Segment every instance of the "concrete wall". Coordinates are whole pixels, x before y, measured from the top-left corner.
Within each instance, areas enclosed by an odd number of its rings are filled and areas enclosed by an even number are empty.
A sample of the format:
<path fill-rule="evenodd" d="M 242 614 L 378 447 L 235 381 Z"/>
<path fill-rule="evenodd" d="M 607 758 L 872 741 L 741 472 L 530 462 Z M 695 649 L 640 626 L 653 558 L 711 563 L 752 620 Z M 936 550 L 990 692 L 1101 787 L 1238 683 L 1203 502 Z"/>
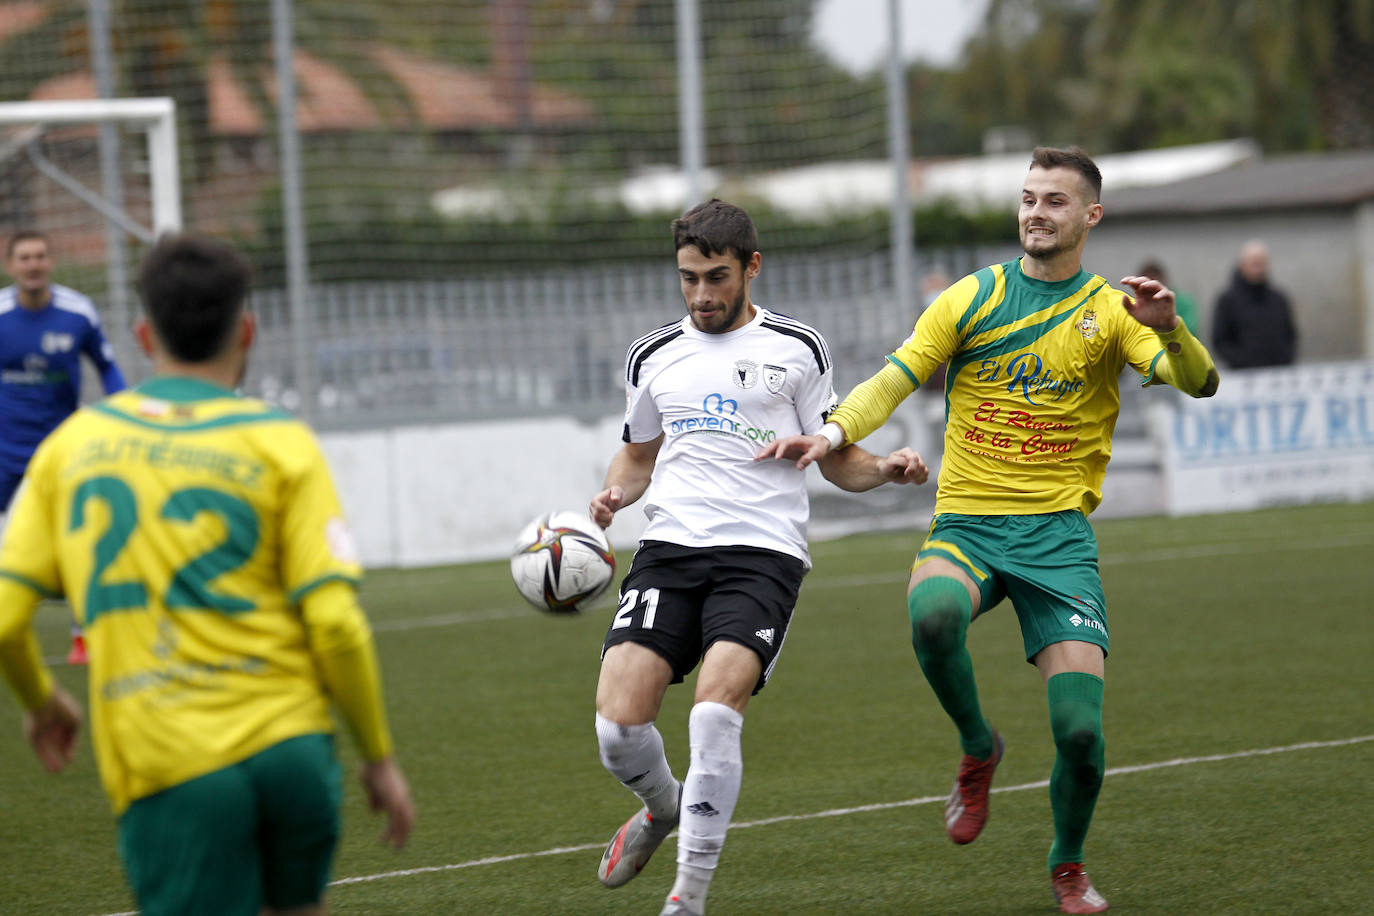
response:
<path fill-rule="evenodd" d="M 1198 304 L 1204 342 L 1210 339 L 1212 310 L 1217 296 L 1229 283 L 1241 245 L 1250 238 L 1264 239 L 1271 248 L 1271 279 L 1291 296 L 1299 332 L 1299 360 L 1303 362 L 1364 357 L 1367 305 L 1356 210 L 1321 210 L 1161 218 L 1111 218 L 1110 199 L 1106 200 L 1103 222 L 1091 232 L 1085 254 L 1085 267 L 1114 283 L 1123 276 L 1135 273 L 1144 260 L 1155 257 L 1165 265 L 1174 286 L 1193 295 Z"/>
<path fill-rule="evenodd" d="M 404 427 L 381 431 L 325 434 L 320 437 L 365 567 L 435 565 L 508 556 L 516 533 L 529 521 L 545 511 L 586 508 L 587 500 L 599 490 L 608 461 L 618 446 L 622 417 L 616 416 L 591 425 L 564 418 Z M 635 509 L 619 514 L 610 534 L 616 546 L 634 545 L 644 525 L 642 513 Z"/>
<path fill-rule="evenodd" d="M 413 567 L 508 557 L 518 530 L 540 514 L 557 510 L 585 511 L 588 501 L 601 487 L 608 464 L 621 444 L 622 414 L 587 423 L 568 418 L 531 418 L 509 421 L 398 427 L 380 431 L 325 433 L 320 438 L 363 563 L 369 567 Z M 928 524 L 934 497 L 934 481 L 922 487 L 882 487 L 880 492 L 852 494 L 837 490 L 813 468 L 806 473 L 813 506 L 812 537 L 823 538 L 888 526 L 918 528 Z M 928 398 L 911 398 L 863 445 L 879 455 L 908 444 L 937 466 L 941 431 L 937 414 L 942 403 Z M 628 558 L 646 526 L 640 502 L 618 513 L 608 533 L 611 543 Z"/>

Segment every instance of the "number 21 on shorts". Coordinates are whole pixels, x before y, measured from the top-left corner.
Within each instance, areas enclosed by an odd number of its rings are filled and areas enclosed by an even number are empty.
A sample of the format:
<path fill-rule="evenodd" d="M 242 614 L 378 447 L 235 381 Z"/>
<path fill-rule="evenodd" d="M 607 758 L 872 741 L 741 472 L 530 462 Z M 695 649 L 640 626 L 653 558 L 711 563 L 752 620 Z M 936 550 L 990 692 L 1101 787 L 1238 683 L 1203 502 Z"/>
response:
<path fill-rule="evenodd" d="M 636 608 L 642 609 L 640 629 L 653 629 L 659 600 L 659 588 L 649 588 L 642 591 L 638 589 L 629 589 L 621 596 L 619 608 L 612 624 L 612 629 L 628 628 L 634 625 L 633 618 Z"/>

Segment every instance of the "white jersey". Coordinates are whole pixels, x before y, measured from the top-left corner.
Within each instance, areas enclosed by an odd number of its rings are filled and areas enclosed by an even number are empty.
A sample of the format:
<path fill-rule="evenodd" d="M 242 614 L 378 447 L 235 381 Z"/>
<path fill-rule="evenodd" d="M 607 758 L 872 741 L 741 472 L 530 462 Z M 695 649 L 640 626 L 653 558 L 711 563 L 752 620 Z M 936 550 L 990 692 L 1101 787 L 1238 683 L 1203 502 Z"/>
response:
<path fill-rule="evenodd" d="M 748 325 L 724 334 L 703 333 L 692 326 L 689 316 L 637 339 L 628 350 L 626 364 L 627 408 L 623 439 L 628 443 L 648 442 L 664 435 L 643 508 L 649 520 L 642 538 L 690 546 L 753 546 L 789 554 L 811 565 L 805 537 L 809 506 L 803 473 L 791 461 L 753 461 L 758 449 L 777 438 L 817 432 L 838 402 L 833 386 L 831 356 L 820 333 L 797 320 L 760 308 Z"/>

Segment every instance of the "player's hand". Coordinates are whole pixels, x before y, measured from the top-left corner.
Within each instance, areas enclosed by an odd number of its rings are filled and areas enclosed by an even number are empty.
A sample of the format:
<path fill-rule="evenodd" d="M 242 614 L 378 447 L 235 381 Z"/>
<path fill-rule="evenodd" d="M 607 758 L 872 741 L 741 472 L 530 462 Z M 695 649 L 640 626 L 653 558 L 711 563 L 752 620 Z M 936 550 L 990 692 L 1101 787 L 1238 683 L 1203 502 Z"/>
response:
<path fill-rule="evenodd" d="M 24 712 L 23 725 L 26 737 L 43 767 L 50 772 L 58 773 L 74 760 L 76 740 L 82 717 L 81 709 L 72 696 L 59 686 L 55 686 L 50 697 L 44 705 L 35 710 Z"/>
<path fill-rule="evenodd" d="M 824 457 L 830 450 L 830 442 L 826 437 L 819 435 L 795 435 L 776 440 L 763 447 L 755 456 L 754 461 L 770 459 L 781 460 L 795 460 L 797 469 L 802 469 Z"/>
<path fill-rule="evenodd" d="M 924 484 L 929 478 L 929 470 L 920 455 L 907 446 L 877 460 L 878 472 L 890 482 L 900 484 Z"/>
<path fill-rule="evenodd" d="M 1130 276 L 1122 279 L 1121 284 L 1127 286 L 1136 294 L 1134 300 L 1129 296 L 1123 296 L 1123 306 L 1134 319 L 1156 331 L 1167 332 L 1174 330 L 1178 323 L 1175 294 L 1158 280 L 1142 276 Z"/>
<path fill-rule="evenodd" d="M 386 812 L 387 824 L 380 837 L 381 841 L 398 849 L 404 846 L 416 819 L 416 813 L 406 778 L 393 757 L 388 757 L 365 766 L 362 773 L 362 780 L 368 799 L 370 809 L 374 812 Z"/>
<path fill-rule="evenodd" d="M 593 497 L 589 504 L 589 515 L 594 522 L 604 529 L 610 525 L 614 515 L 624 504 L 624 490 L 618 486 L 612 486 L 602 491 Z"/>

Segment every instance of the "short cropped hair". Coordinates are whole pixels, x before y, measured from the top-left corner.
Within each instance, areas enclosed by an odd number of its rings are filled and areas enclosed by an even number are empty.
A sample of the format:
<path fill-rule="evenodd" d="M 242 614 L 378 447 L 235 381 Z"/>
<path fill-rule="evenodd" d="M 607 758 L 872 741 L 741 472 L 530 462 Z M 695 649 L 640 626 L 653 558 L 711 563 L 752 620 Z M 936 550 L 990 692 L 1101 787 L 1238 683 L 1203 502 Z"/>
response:
<path fill-rule="evenodd" d="M 16 248 L 21 242 L 38 240 L 43 242 L 51 250 L 51 244 L 46 234 L 37 230 L 21 230 L 13 235 L 7 243 L 6 254 L 7 259 L 13 257 Z"/>
<path fill-rule="evenodd" d="M 1153 259 L 1148 259 L 1137 270 L 1137 274 L 1166 283 L 1166 270 L 1160 261 Z"/>
<path fill-rule="evenodd" d="M 1068 168 L 1078 172 L 1085 179 L 1092 192 L 1094 202 L 1101 200 L 1102 177 L 1099 168 L 1083 149 L 1076 146 L 1062 148 L 1042 147 L 1035 148 L 1032 155 L 1031 168 L 1051 169 L 1056 168 Z"/>
<path fill-rule="evenodd" d="M 167 351 L 177 360 L 193 363 L 208 362 L 224 350 L 237 319 L 245 306 L 251 274 L 247 261 L 227 243 L 207 237 L 187 233 L 163 235 L 144 258 L 139 272 L 139 291 L 145 313 Z"/>
<path fill-rule="evenodd" d="M 744 267 L 758 249 L 758 237 L 756 227 L 747 213 L 739 207 L 717 199 L 712 199 L 693 208 L 671 223 L 676 251 L 688 246 L 694 246 L 706 257 L 732 253 Z"/>

